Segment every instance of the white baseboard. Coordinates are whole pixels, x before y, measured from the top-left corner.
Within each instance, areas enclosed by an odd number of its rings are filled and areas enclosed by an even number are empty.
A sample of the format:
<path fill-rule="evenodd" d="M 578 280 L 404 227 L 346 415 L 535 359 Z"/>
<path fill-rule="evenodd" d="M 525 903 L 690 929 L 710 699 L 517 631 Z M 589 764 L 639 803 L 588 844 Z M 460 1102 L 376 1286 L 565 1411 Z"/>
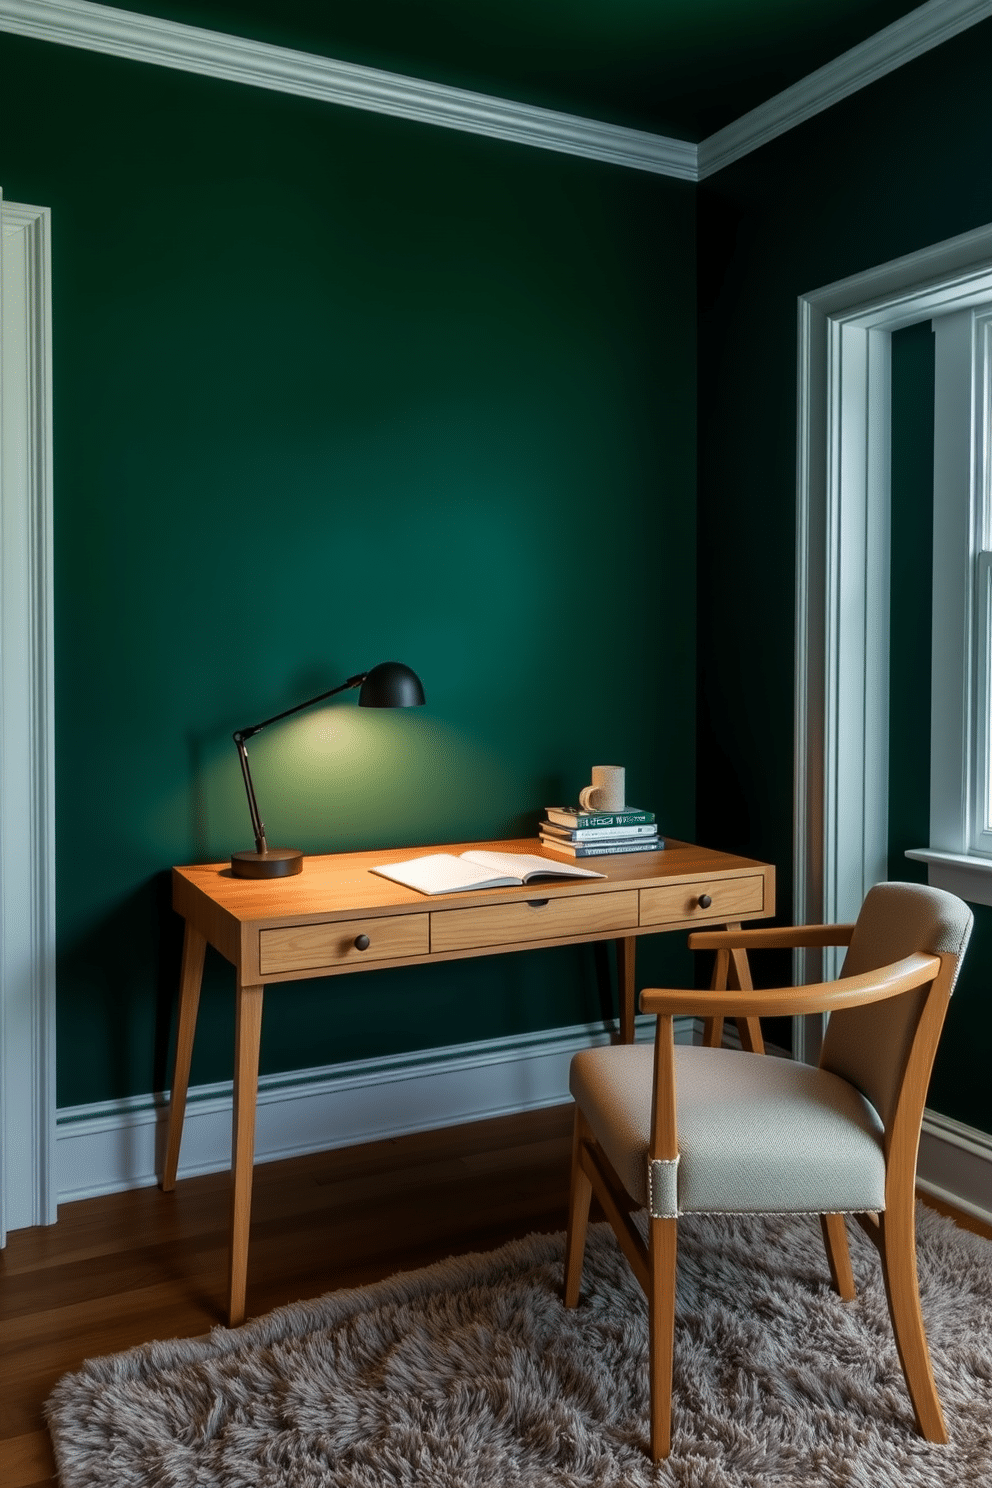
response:
<path fill-rule="evenodd" d="M 987 1224 L 992 1225 L 992 1136 L 927 1109 L 924 1118 L 917 1169 L 917 1187 L 921 1192 L 949 1203 Z"/>
<path fill-rule="evenodd" d="M 602 1022 L 525 1035 L 263 1077 L 259 1080 L 255 1160 L 260 1163 L 558 1104 L 568 1100 L 568 1069 L 571 1056 L 580 1049 L 610 1041 Z M 59 1203 L 156 1183 L 165 1145 L 168 1095 L 162 1093 L 59 1110 L 57 1118 L 56 1169 Z M 232 1086 L 230 1081 L 189 1090 L 178 1177 L 182 1178 L 230 1167 Z M 692 1042 L 694 1021 L 686 1017 L 676 1031 L 680 1042 Z M 638 1019 L 638 1038 L 652 1039 L 654 1018 Z"/>
<path fill-rule="evenodd" d="M 260 1163 L 559 1104 L 568 1100 L 568 1068 L 572 1055 L 580 1049 L 608 1042 L 611 1034 L 600 1022 L 526 1035 L 264 1077 L 259 1082 L 255 1158 Z M 166 1093 L 59 1110 L 57 1119 L 56 1174 L 59 1203 L 155 1184 L 162 1165 L 167 1115 Z M 927 1110 L 920 1146 L 917 1187 L 992 1225 L 992 1136 Z M 230 1081 L 190 1089 L 178 1177 L 226 1170 L 230 1166 L 232 1089 Z M 676 1041 L 687 1044 L 701 1037 L 701 1023 L 685 1018 L 676 1020 Z M 654 1019 L 637 1018 L 637 1039 L 651 1041 Z"/>

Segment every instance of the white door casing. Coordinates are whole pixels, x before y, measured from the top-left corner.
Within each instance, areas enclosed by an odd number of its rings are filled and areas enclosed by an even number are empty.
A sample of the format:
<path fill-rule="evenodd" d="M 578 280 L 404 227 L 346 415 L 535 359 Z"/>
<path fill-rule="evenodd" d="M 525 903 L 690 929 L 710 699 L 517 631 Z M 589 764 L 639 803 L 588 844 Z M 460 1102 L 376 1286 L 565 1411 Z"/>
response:
<path fill-rule="evenodd" d="M 887 876 L 888 716 L 889 667 L 890 379 L 892 331 L 987 301 L 992 295 L 992 226 L 986 226 L 799 297 L 794 858 L 796 922 L 843 922 L 855 917 L 868 887 Z M 837 953 L 797 952 L 796 976 L 805 981 L 837 974 Z M 822 1021 L 808 1019 L 796 1031 L 796 1056 L 816 1060 Z"/>
<path fill-rule="evenodd" d="M 51 322 L 51 226 L 49 209 L 4 202 L 1 196 L 2 260 L 0 267 L 0 324 L 2 328 L 2 376 L 0 402 L 0 878 L 0 1245 L 8 1230 L 55 1221 L 58 1212 L 55 1179 L 55 891 Z"/>

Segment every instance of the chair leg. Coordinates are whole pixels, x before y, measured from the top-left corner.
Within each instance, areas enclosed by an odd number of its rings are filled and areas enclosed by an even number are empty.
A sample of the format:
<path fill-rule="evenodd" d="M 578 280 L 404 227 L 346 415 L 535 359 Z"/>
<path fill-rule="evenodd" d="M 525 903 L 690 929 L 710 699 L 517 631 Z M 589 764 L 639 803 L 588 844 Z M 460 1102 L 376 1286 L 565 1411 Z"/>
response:
<path fill-rule="evenodd" d="M 893 1205 L 879 1215 L 879 1247 L 886 1293 L 898 1351 L 919 1431 L 927 1441 L 946 1444 L 948 1435 L 934 1379 L 921 1311 L 918 1284 L 913 1196 L 911 1189 L 909 1200 Z"/>
<path fill-rule="evenodd" d="M 822 1232 L 833 1286 L 843 1300 L 852 1300 L 856 1295 L 844 1217 L 840 1212 L 820 1215 Z"/>
<path fill-rule="evenodd" d="M 657 1462 L 669 1456 L 671 1445 L 672 1389 L 677 1241 L 677 1220 L 670 1218 L 651 1218 L 649 1222 L 649 1353 L 650 1443 L 652 1459 Z"/>
<path fill-rule="evenodd" d="M 564 1299 L 566 1307 L 575 1307 L 578 1301 L 592 1190 L 591 1182 L 580 1163 L 581 1142 L 589 1135 L 589 1129 L 580 1109 L 576 1105 L 574 1122 L 570 1192 L 565 1258 Z"/>

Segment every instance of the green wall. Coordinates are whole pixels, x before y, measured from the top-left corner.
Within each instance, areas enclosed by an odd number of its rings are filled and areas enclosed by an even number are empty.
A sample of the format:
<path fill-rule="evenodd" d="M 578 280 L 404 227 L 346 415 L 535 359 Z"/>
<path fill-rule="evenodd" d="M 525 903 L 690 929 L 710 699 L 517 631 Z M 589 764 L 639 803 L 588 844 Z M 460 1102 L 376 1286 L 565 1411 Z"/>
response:
<path fill-rule="evenodd" d="M 797 296 L 992 220 L 992 119 L 987 106 L 992 26 L 986 21 L 703 182 L 698 191 L 699 289 L 699 670 L 698 829 L 700 840 L 750 852 L 778 863 L 782 917 L 791 914 L 796 429 Z M 992 921 L 982 912 L 940 1049 L 929 1101 L 939 1112 L 992 1132 L 992 1100 L 985 1053 L 992 1037 Z M 904 593 L 921 556 L 901 531 L 893 547 L 894 591 Z M 920 796 L 910 808 L 900 796 L 893 828 L 905 832 L 907 812 L 926 815 Z M 900 752 L 894 768 L 920 775 L 918 747 L 915 761 Z M 929 711 L 924 697 L 920 729 L 929 730 Z"/>
<path fill-rule="evenodd" d="M 269 840 L 317 851 L 532 832 L 544 804 L 575 796 L 593 761 L 624 761 L 631 798 L 657 809 L 666 833 L 695 834 L 695 201 L 689 184 L 8 36 L 1 38 L 5 118 L 32 118 L 31 128 L 4 132 L 0 179 L 6 198 L 52 208 L 55 444 L 58 1012 L 58 1102 L 65 1107 L 164 1086 L 181 928 L 169 906 L 168 867 L 252 845 L 232 732 L 387 658 L 405 660 L 424 677 L 429 706 L 415 714 L 358 713 L 352 697 L 261 737 L 251 754 Z M 601 1015 L 594 951 L 589 947 L 282 986 L 268 996 L 261 1063 L 267 1072 L 570 1024 Z M 219 1080 L 231 1074 L 232 972 L 210 960 L 192 1080 Z M 667 938 L 641 957 L 651 979 L 688 974 L 687 952 Z"/>
<path fill-rule="evenodd" d="M 932 324 L 930 320 L 893 333 L 891 340 L 891 538 L 888 874 L 891 879 L 927 883 L 927 865 L 905 857 L 906 850 L 928 845 L 930 838 L 930 743 L 928 679 L 931 667 L 934 480 L 933 476 L 935 363 Z"/>
<path fill-rule="evenodd" d="M 791 917 L 797 295 L 992 220 L 991 119 L 985 104 L 992 26 L 985 22 L 695 187 L 649 175 L 4 36 L 0 76 L 7 118 L 41 117 L 3 140 L 0 180 L 7 198 L 52 207 L 54 251 L 59 1104 L 137 1094 L 164 1086 L 181 929 L 169 906 L 168 867 L 251 845 L 231 731 L 391 656 L 423 674 L 429 706 L 415 715 L 364 715 L 346 700 L 258 739 L 251 755 L 270 839 L 318 851 L 529 831 L 549 801 L 574 795 L 595 760 L 624 760 L 632 797 L 657 809 L 664 831 L 776 862 L 781 919 Z M 283 986 L 268 996 L 261 1063 L 268 1072 L 564 1025 L 602 1015 L 595 951 L 579 948 Z M 991 1033 L 992 924 L 983 913 L 940 1052 L 930 1101 L 947 1114 L 992 1131 L 992 1109 L 978 1055 Z M 198 1083 L 230 1074 L 231 969 L 210 959 L 193 1074 Z M 893 755 L 893 869 L 922 816 L 923 745 Z M 916 439 L 922 340 L 907 332 L 893 374 Z M 672 937 L 642 947 L 644 979 L 691 976 L 687 953 Z M 903 523 L 893 537 L 893 603 L 913 591 L 922 552 Z M 893 724 L 906 714 L 914 651 L 893 654 Z M 897 477 L 898 501 L 927 503 Z M 917 460 L 899 437 L 893 464 Z"/>

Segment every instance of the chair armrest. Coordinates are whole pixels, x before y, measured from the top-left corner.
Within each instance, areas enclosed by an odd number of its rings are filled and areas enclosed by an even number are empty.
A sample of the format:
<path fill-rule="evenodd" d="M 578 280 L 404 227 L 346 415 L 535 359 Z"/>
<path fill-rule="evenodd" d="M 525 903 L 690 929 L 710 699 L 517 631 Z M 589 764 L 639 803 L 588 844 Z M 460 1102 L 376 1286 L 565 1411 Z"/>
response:
<path fill-rule="evenodd" d="M 856 976 L 806 986 L 742 991 L 738 990 L 712 991 L 647 988 L 640 993 L 640 1010 L 645 1013 L 668 1016 L 679 1014 L 709 1017 L 722 1015 L 743 1017 L 788 1016 L 837 1010 L 884 1000 L 925 984 L 934 979 L 941 965 L 939 956 L 915 953 L 897 962 Z"/>
<path fill-rule="evenodd" d="M 783 927 L 754 927 L 745 929 L 698 931 L 690 933 L 688 944 L 691 950 L 717 949 L 750 949 L 844 946 L 849 945 L 854 927 L 852 923 L 848 924 Z"/>

